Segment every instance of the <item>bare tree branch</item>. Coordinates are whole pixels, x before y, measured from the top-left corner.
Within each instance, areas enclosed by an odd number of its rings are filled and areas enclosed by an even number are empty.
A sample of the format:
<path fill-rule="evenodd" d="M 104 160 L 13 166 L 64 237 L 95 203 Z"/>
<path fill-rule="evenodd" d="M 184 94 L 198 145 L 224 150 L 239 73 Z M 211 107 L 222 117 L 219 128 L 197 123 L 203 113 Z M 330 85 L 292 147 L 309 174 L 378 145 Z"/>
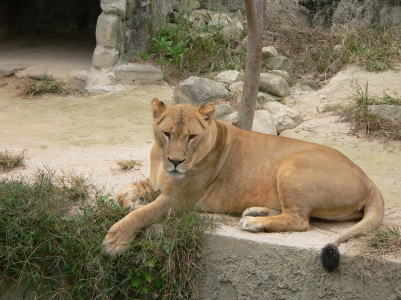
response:
<path fill-rule="evenodd" d="M 258 90 L 259 86 L 262 50 L 263 17 L 265 12 L 265 4 L 266 0 L 245 0 L 245 6 L 248 32 L 247 53 L 246 62 L 244 86 L 240 105 L 239 118 L 237 126 L 243 129 L 251 130 L 253 122 Z"/>

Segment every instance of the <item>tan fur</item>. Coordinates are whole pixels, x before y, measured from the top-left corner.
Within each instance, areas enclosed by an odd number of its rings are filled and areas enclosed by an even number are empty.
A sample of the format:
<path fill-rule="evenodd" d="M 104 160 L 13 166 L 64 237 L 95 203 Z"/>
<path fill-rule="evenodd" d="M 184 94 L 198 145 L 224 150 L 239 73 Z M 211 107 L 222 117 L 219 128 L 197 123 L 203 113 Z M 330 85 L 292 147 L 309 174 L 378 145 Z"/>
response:
<path fill-rule="evenodd" d="M 167 107 L 157 99 L 152 99 L 154 137 L 155 141 L 151 153 L 151 173 L 149 179 L 127 187 L 119 193 L 118 198 L 121 204 L 126 207 L 133 206 L 141 195 L 154 191 L 162 191 L 156 200 L 131 212 L 125 217 L 112 226 L 104 241 L 104 248 L 107 253 L 114 255 L 123 252 L 138 231 L 166 216 L 169 210 L 182 206 L 188 201 L 198 206 L 201 210 L 226 213 L 243 212 L 243 218 L 239 221 L 242 230 L 275 232 L 286 231 L 304 231 L 309 229 L 309 219 L 313 217 L 330 220 L 352 220 L 363 217 L 361 221 L 351 228 L 336 240 L 336 245 L 379 225 L 383 219 L 384 207 L 382 195 L 375 185 L 360 168 L 339 152 L 331 148 L 290 138 L 280 137 L 242 130 L 224 122 L 213 120 L 214 105 L 210 103 L 204 105 L 199 108 L 185 104 Z M 175 169 L 173 162 L 180 162 Z"/>

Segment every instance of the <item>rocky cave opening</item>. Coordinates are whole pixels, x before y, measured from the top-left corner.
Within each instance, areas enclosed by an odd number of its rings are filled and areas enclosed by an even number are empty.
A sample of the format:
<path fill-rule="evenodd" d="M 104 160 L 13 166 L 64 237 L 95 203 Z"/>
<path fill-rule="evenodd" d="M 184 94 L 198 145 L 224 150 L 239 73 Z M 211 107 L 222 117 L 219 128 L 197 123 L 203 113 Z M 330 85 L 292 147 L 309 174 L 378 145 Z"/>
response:
<path fill-rule="evenodd" d="M 93 53 L 96 43 L 95 31 L 97 19 L 101 12 L 100 0 L 1 0 L 0 5 L 0 71 L 10 71 L 29 67 L 62 64 L 84 69 L 90 67 Z"/>

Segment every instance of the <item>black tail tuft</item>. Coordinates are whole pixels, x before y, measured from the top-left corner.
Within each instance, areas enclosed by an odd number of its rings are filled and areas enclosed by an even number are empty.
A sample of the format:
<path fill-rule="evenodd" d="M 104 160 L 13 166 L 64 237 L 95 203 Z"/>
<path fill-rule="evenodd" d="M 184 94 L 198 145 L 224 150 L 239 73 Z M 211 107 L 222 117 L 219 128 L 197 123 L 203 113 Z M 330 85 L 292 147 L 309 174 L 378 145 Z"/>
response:
<path fill-rule="evenodd" d="M 337 268 L 340 262 L 340 254 L 338 249 L 336 245 L 332 244 L 328 244 L 322 249 L 321 254 L 321 260 L 323 267 L 326 271 L 331 272 Z"/>

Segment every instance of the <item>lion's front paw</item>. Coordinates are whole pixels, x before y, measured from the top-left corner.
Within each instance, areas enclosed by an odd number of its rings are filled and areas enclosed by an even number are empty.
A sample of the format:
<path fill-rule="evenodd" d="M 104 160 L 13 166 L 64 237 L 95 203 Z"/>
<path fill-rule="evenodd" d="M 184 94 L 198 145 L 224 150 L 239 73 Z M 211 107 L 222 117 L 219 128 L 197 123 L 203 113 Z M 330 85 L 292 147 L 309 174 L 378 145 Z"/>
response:
<path fill-rule="evenodd" d="M 120 221 L 119 221 L 110 228 L 103 241 L 103 251 L 109 255 L 114 256 L 118 255 L 122 253 L 129 247 L 130 243 L 133 238 L 133 232 L 125 230 Z"/>
<path fill-rule="evenodd" d="M 130 185 L 132 186 L 125 187 L 118 191 L 117 196 L 117 200 L 119 204 L 125 208 L 127 208 L 132 211 L 137 209 L 146 205 L 147 203 L 145 198 L 141 196 L 138 190 L 135 185 Z"/>
<path fill-rule="evenodd" d="M 263 223 L 261 222 L 260 221 L 259 217 L 255 217 L 247 216 L 246 217 L 242 217 L 239 222 L 240 226 L 241 229 L 246 231 L 257 232 L 261 232 L 265 231 L 265 229 Z"/>

